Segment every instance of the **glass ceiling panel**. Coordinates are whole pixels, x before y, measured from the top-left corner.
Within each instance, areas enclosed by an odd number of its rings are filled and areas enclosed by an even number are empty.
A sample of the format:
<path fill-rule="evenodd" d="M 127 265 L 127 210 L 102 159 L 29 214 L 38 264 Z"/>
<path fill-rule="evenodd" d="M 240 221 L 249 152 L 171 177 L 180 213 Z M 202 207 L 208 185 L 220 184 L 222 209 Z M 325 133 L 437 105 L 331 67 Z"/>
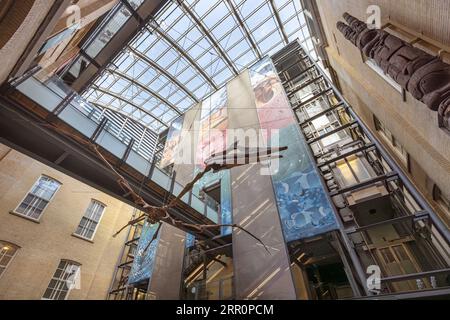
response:
<path fill-rule="evenodd" d="M 85 98 L 90 102 L 108 106 L 132 117 L 158 133 L 167 128 L 173 120 L 193 106 L 223 86 L 238 73 L 247 68 L 266 55 L 273 54 L 287 44 L 284 35 L 291 41 L 299 39 L 315 59 L 317 57 L 299 0 L 183 0 L 181 5 L 174 0 L 170 0 L 149 23 L 121 52 L 85 94 Z M 122 21 L 125 10 L 121 7 L 113 21 Z M 279 16 L 279 21 L 276 17 L 275 11 Z"/>

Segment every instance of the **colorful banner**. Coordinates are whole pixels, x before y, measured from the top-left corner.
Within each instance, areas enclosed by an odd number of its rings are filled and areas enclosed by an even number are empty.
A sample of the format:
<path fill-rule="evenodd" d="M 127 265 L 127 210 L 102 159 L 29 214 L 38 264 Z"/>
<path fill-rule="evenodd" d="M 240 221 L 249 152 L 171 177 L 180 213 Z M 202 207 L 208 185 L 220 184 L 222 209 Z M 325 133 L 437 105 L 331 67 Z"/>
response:
<path fill-rule="evenodd" d="M 254 90 L 257 112 L 261 128 L 265 134 L 266 144 L 270 145 L 271 141 L 278 146 L 288 146 L 288 150 L 282 152 L 283 157 L 279 162 L 278 172 L 272 172 L 272 180 L 285 239 L 288 242 L 295 240 L 307 238 L 333 230 L 338 229 L 333 211 L 320 180 L 314 161 L 307 151 L 308 147 L 301 134 L 283 87 L 270 58 L 267 57 L 249 69 L 252 86 Z"/>
<path fill-rule="evenodd" d="M 221 152 L 227 148 L 226 141 L 226 131 L 228 127 L 227 100 L 227 92 L 226 88 L 223 88 L 218 91 L 202 102 L 200 124 L 200 130 L 196 158 L 196 164 L 199 169 L 205 167 L 204 162 L 214 153 Z"/>
<path fill-rule="evenodd" d="M 143 227 L 140 238 L 135 255 L 134 261 L 129 275 L 128 284 L 134 284 L 150 279 L 153 271 L 156 254 L 160 236 L 160 232 L 157 238 L 149 245 L 150 242 L 158 228 L 158 224 L 152 225 L 146 222 Z M 145 251 L 146 247 L 148 249 Z"/>
<path fill-rule="evenodd" d="M 210 97 L 203 101 L 201 111 L 200 128 L 198 144 L 196 156 L 196 164 L 195 174 L 205 168 L 204 162 L 215 153 L 220 153 L 227 149 L 227 141 L 226 137 L 228 126 L 227 99 L 227 89 L 224 87 Z M 218 214 L 218 223 L 223 224 L 232 224 L 231 189 L 231 178 L 229 170 L 216 173 L 209 173 L 203 177 L 203 179 L 198 182 L 194 188 L 194 193 L 198 195 L 203 188 L 219 180 L 221 185 L 221 201 Z M 232 230 L 229 226 L 222 228 L 222 235 L 230 234 Z"/>
<path fill-rule="evenodd" d="M 176 158 L 181 139 L 181 135 L 183 126 L 184 118 L 184 114 L 172 122 L 168 134 L 160 165 L 161 168 L 164 168 L 174 163 Z"/>
<path fill-rule="evenodd" d="M 187 248 L 191 248 L 194 247 L 195 243 L 195 236 L 190 233 L 186 233 L 185 247 Z"/>

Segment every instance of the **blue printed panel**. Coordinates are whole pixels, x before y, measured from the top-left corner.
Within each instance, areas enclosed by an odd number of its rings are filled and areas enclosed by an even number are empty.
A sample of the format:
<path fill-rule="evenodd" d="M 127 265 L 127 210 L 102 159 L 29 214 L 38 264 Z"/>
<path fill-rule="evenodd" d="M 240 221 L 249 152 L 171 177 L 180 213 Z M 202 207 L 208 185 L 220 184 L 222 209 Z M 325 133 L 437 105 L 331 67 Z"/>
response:
<path fill-rule="evenodd" d="M 251 82 L 254 90 L 256 106 L 261 129 L 267 145 L 278 146 L 287 146 L 288 150 L 283 152 L 276 171 L 272 171 L 272 180 L 284 235 L 287 242 L 312 237 L 338 228 L 331 204 L 321 183 L 320 178 L 313 159 L 309 155 L 306 142 L 300 132 L 292 110 L 283 87 L 270 58 L 265 58 L 250 69 Z"/>
<path fill-rule="evenodd" d="M 161 168 L 164 168 L 174 163 L 176 159 L 176 157 L 178 150 L 179 144 L 182 138 L 182 131 L 184 119 L 184 114 L 176 119 L 171 123 L 169 131 L 167 136 L 166 143 L 164 148 L 160 165 Z"/>
<path fill-rule="evenodd" d="M 278 172 L 272 178 L 279 212 L 286 241 L 290 241 L 312 237 L 333 230 L 337 229 L 335 217 L 331 206 L 321 183 L 319 175 L 312 160 L 309 156 L 306 143 L 301 138 L 296 124 L 280 130 L 280 141 L 281 145 L 286 145 L 290 148 L 282 154 L 286 158 L 280 159 L 280 167 Z"/>
<path fill-rule="evenodd" d="M 158 224 L 152 225 L 146 222 L 143 227 L 134 260 L 129 276 L 128 284 L 133 284 L 141 282 L 150 279 L 154 268 L 154 264 L 158 245 L 159 241 L 160 233 L 158 235 L 156 239 L 149 245 L 150 242 L 158 228 Z M 148 249 L 145 251 L 146 247 Z"/>
<path fill-rule="evenodd" d="M 198 149 L 196 153 L 196 162 L 195 175 L 205 168 L 204 161 L 208 159 L 213 153 L 220 153 L 228 148 L 227 142 L 228 116 L 228 93 L 225 86 L 202 103 Z M 221 224 L 232 224 L 231 176 L 230 170 L 225 170 L 217 173 L 208 172 L 194 187 L 192 192 L 198 196 L 202 188 L 220 180 L 221 192 L 220 207 L 216 221 Z M 232 227 L 221 227 L 221 235 L 227 235 L 232 233 Z"/>
<path fill-rule="evenodd" d="M 231 176 L 230 170 L 226 170 L 228 171 L 223 172 L 221 179 L 221 224 L 233 224 L 232 211 Z M 221 230 L 221 235 L 228 235 L 232 233 L 232 227 L 223 226 Z"/>
<path fill-rule="evenodd" d="M 195 236 L 190 233 L 186 233 L 186 248 L 192 248 L 195 244 Z"/>

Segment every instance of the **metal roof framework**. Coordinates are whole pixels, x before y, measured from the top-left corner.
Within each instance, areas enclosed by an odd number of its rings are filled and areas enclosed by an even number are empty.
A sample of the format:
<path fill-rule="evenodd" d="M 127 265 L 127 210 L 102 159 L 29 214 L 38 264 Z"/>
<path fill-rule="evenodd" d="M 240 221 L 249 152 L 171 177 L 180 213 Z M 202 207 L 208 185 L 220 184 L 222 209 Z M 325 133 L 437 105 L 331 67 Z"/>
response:
<path fill-rule="evenodd" d="M 298 39 L 315 59 L 317 57 L 300 1 L 290 0 L 170 0 L 119 54 L 85 92 L 84 97 L 90 102 L 116 110 L 131 117 L 158 134 L 169 127 L 170 123 L 193 106 L 215 92 L 238 74 L 266 55 L 274 54 L 288 43 Z M 129 18 L 140 19 L 136 10 Z"/>

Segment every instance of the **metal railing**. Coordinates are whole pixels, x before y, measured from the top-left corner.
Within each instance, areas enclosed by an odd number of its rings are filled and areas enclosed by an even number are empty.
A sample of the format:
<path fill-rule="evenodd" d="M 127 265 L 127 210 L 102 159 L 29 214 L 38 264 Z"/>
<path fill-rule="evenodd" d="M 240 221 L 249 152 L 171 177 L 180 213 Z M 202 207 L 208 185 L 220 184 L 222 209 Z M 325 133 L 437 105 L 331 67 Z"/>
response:
<path fill-rule="evenodd" d="M 394 276 L 383 267 L 382 292 L 388 294 L 418 290 L 426 291 L 449 286 L 450 262 L 450 232 L 408 177 L 371 132 L 336 88 L 327 75 L 308 55 L 299 43 L 292 43 L 273 59 L 289 98 L 300 128 L 309 146 L 309 151 L 316 161 L 325 188 L 329 190 L 329 197 L 332 202 L 340 230 L 340 235 L 350 258 L 358 286 L 352 286 L 355 295 L 372 296 L 374 292 L 369 291 L 366 285 L 366 269 L 370 264 L 381 265 L 380 260 L 374 253 L 377 248 L 368 237 L 368 231 L 381 226 L 388 225 L 397 227 L 409 236 L 411 243 L 422 247 L 414 252 L 423 258 L 421 251 L 425 250 L 428 256 L 432 257 L 436 265 L 421 268 L 417 267 L 417 272 L 408 272 Z M 354 215 L 344 221 L 343 212 L 350 212 L 354 204 L 353 194 L 376 187 L 385 196 L 378 201 L 388 201 L 392 206 L 392 217 L 371 225 L 363 224 Z M 349 163 L 349 159 L 360 162 L 356 168 Z M 339 165 L 347 166 L 345 174 L 340 171 Z M 369 201 L 375 199 L 370 197 L 359 201 Z"/>

